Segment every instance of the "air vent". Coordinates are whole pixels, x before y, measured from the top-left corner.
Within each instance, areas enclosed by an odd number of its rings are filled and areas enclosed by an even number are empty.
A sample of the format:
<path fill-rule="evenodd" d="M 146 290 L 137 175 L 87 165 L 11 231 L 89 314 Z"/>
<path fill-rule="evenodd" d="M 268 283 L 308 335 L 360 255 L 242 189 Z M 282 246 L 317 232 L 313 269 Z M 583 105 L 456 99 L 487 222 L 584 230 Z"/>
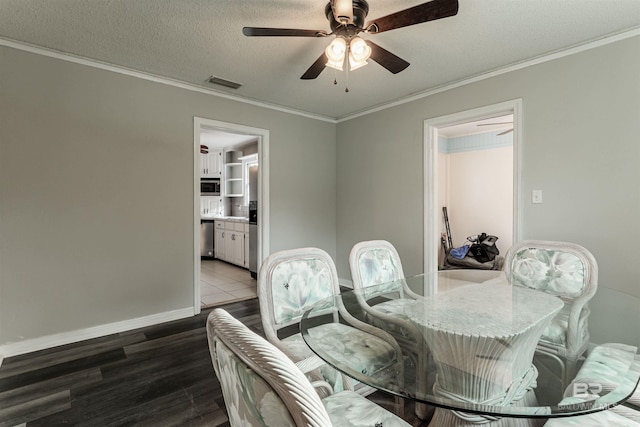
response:
<path fill-rule="evenodd" d="M 227 80 L 215 76 L 211 76 L 205 81 L 208 83 L 219 85 L 230 88 L 235 89 L 237 89 L 242 86 L 240 83 L 238 83 Z"/>

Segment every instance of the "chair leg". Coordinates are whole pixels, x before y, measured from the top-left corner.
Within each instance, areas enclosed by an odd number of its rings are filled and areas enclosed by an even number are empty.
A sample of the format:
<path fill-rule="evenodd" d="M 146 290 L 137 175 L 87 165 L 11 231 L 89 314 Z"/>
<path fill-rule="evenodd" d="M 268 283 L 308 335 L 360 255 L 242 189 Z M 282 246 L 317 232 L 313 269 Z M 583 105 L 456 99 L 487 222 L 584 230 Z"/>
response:
<path fill-rule="evenodd" d="M 399 417 L 404 419 L 405 413 L 405 399 L 399 396 L 394 396 L 395 406 L 395 412 Z"/>
<path fill-rule="evenodd" d="M 420 403 L 416 402 L 415 407 L 415 413 L 417 417 L 421 420 L 425 421 L 431 419 L 434 413 L 435 409 L 433 406 L 424 403 Z"/>
<path fill-rule="evenodd" d="M 577 366 L 579 357 L 577 358 L 567 358 L 566 360 L 564 373 L 565 377 L 563 382 L 565 387 L 572 381 L 577 373 Z"/>
<path fill-rule="evenodd" d="M 427 383 L 428 379 L 427 374 L 430 355 L 425 345 L 421 352 L 415 356 L 415 365 L 417 369 L 417 376 L 418 384 L 421 384 L 424 388 L 428 387 Z M 427 420 L 432 417 L 435 409 L 433 406 L 423 403 L 415 403 L 415 413 L 418 418 L 422 420 Z"/>

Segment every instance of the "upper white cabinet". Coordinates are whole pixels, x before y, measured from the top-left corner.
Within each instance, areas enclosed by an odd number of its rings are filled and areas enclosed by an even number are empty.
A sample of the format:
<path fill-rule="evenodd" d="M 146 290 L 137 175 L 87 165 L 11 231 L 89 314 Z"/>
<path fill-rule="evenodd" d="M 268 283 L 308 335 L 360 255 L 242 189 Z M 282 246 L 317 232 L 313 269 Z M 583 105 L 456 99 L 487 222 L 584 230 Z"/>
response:
<path fill-rule="evenodd" d="M 221 197 L 217 196 L 201 196 L 201 207 L 200 212 L 201 216 L 221 216 L 223 213 L 223 202 Z"/>
<path fill-rule="evenodd" d="M 225 153 L 224 193 L 225 197 L 239 197 L 243 196 L 243 188 L 244 190 L 243 182 L 242 163 L 240 159 L 242 152 L 235 150 L 230 150 Z"/>
<path fill-rule="evenodd" d="M 209 150 L 209 153 L 201 153 L 200 170 L 201 177 L 216 178 L 220 178 L 222 174 L 222 151 L 218 150 Z"/>

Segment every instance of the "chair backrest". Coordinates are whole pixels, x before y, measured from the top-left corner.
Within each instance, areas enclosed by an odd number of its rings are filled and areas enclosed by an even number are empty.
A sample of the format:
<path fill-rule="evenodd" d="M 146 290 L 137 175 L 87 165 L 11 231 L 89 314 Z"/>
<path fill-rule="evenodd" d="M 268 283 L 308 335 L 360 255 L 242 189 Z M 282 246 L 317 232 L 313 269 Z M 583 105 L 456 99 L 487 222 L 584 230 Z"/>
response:
<path fill-rule="evenodd" d="M 262 322 L 268 340 L 273 343 L 279 342 L 277 331 L 286 327 L 298 323 L 306 310 L 319 301 L 330 296 L 339 294 L 339 283 L 336 268 L 332 258 L 324 251 L 318 248 L 300 248 L 277 252 L 270 255 L 262 264 L 258 276 L 258 293 Z"/>
<path fill-rule="evenodd" d="M 404 278 L 404 274 L 400 258 L 398 253 L 394 246 L 389 242 L 384 240 L 373 240 L 356 243 L 352 248 L 349 258 L 350 268 L 354 289 L 358 289 L 390 282 Z"/>
<path fill-rule="evenodd" d="M 515 244 L 507 251 L 504 269 L 507 274 L 512 275 L 516 284 L 536 289 L 561 297 L 567 303 L 582 301 L 588 301 L 595 294 L 597 287 L 598 269 L 596 260 L 588 250 L 577 244 L 563 242 L 532 240 L 527 240 Z"/>
<path fill-rule="evenodd" d="M 330 418 L 313 386 L 291 360 L 283 353 L 263 338 L 253 332 L 223 309 L 215 309 L 209 315 L 207 321 L 207 334 L 213 366 L 221 385 L 226 408 L 231 426 L 332 426 Z"/>

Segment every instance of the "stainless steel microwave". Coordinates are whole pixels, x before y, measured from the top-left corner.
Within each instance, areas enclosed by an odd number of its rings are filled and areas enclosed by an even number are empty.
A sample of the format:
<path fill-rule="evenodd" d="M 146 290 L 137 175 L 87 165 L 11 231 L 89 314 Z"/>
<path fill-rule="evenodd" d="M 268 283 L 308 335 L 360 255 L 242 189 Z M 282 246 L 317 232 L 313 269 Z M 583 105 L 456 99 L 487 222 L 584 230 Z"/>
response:
<path fill-rule="evenodd" d="M 201 182 L 200 189 L 201 195 L 206 196 L 220 196 L 220 178 L 201 178 Z"/>

